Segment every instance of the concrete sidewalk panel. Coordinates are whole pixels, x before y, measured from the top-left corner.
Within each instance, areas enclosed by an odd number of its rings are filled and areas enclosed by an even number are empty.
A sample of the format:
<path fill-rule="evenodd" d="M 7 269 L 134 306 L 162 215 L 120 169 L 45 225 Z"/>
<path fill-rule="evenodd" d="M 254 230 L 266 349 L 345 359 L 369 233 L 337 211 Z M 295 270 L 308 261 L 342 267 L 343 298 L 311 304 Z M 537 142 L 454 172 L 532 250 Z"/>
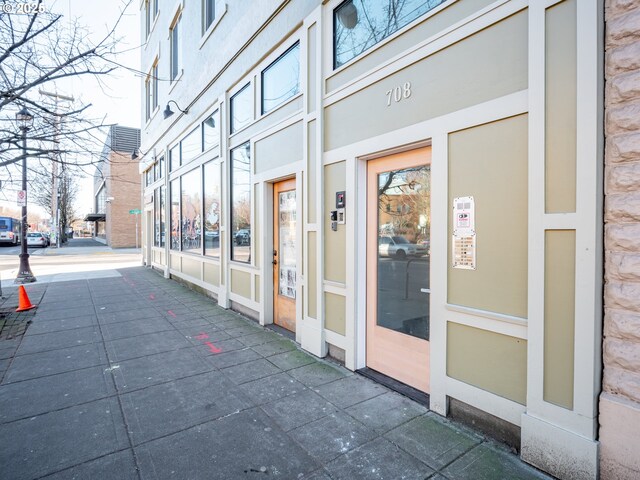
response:
<path fill-rule="evenodd" d="M 295 350 L 296 346 L 294 342 L 284 338 L 279 338 L 274 341 L 267 343 L 257 345 L 252 347 L 256 352 L 265 357 L 268 357 L 279 354 L 289 351 Z"/>
<path fill-rule="evenodd" d="M 22 355 L 88 344 L 97 343 L 102 340 L 100 332 L 97 326 L 84 327 L 70 330 L 39 334 L 33 334 L 28 330 L 15 355 Z"/>
<path fill-rule="evenodd" d="M 225 339 L 221 340 L 204 340 L 201 346 L 196 349 L 201 354 L 210 357 L 210 363 L 217 368 L 223 368 L 254 359 L 261 358 L 257 354 L 235 339 Z M 246 351 L 246 353 L 232 355 L 232 353 L 241 350 Z"/>
<path fill-rule="evenodd" d="M 184 334 L 187 339 L 194 345 L 200 346 L 208 342 L 212 343 L 216 342 L 220 342 L 224 340 L 229 340 L 229 336 L 223 331 L 218 330 L 206 325 L 204 326 L 198 326 L 186 328 L 178 328 L 179 331 Z"/>
<path fill-rule="evenodd" d="M 388 392 L 386 388 L 380 385 L 365 379 L 357 374 L 352 376 L 341 378 L 335 381 L 316 387 L 315 391 L 335 405 L 343 409 Z"/>
<path fill-rule="evenodd" d="M 336 412 L 335 406 L 328 402 L 311 390 L 307 389 L 300 392 L 278 399 L 261 407 L 283 430 L 288 431 L 302 426 Z"/>
<path fill-rule="evenodd" d="M 98 317 L 98 321 L 102 324 L 118 323 L 121 322 L 151 318 L 162 318 L 158 312 L 151 308 L 133 308 L 129 310 L 125 310 L 116 312 L 109 311 L 97 308 L 96 310 Z"/>
<path fill-rule="evenodd" d="M 61 297 L 60 300 L 52 301 L 47 297 L 45 297 L 45 301 L 41 300 L 41 304 L 38 308 L 38 313 L 42 314 L 45 313 L 61 310 L 66 310 L 72 307 L 74 308 L 81 307 L 92 310 L 93 302 L 89 295 L 78 295 L 72 299 Z"/>
<path fill-rule="evenodd" d="M 79 317 L 75 317 L 67 319 L 63 319 L 47 321 L 40 321 L 40 319 L 36 319 L 29 327 L 27 333 L 30 335 L 42 334 L 63 331 L 92 326 L 98 326 L 97 316 L 93 315 L 86 315 Z"/>
<path fill-rule="evenodd" d="M 166 352 L 121 362 L 111 366 L 113 375 L 119 392 L 127 392 L 197 374 L 214 370 L 214 368 L 207 360 L 192 349 L 183 349 Z"/>
<path fill-rule="evenodd" d="M 117 399 L 109 398 L 10 423 L 0 425 L 0 438 L 12 440 L 3 442 L 3 446 L 0 450 L 0 462 L 3 478 L 35 478 L 67 468 L 128 447 L 128 441 Z"/>
<path fill-rule="evenodd" d="M 90 344 L 79 346 L 37 353 L 15 357 L 9 369 L 7 371 L 3 383 L 9 383 L 86 368 L 99 365 L 107 365 L 107 360 L 103 348 L 101 344 Z"/>
<path fill-rule="evenodd" d="M 245 383 L 275 374 L 281 372 L 278 368 L 266 360 L 262 359 L 256 360 L 229 367 L 222 370 L 233 382 L 239 385 Z"/>
<path fill-rule="evenodd" d="M 164 331 L 110 341 L 105 343 L 105 347 L 107 351 L 111 363 L 115 363 L 126 360 L 184 348 L 193 348 L 193 345 L 180 332 L 173 330 Z"/>
<path fill-rule="evenodd" d="M 320 462 L 326 463 L 366 443 L 375 437 L 375 433 L 345 413 L 337 412 L 327 416 L 291 431 L 290 434 L 315 458 Z"/>
<path fill-rule="evenodd" d="M 483 439 L 479 436 L 468 433 L 433 414 L 429 414 L 415 419 L 389 432 L 385 437 L 432 468 L 439 470 L 459 457 L 478 445 Z M 456 475 L 450 478 L 458 478 Z"/>
<path fill-rule="evenodd" d="M 138 444 L 162 437 L 208 421 L 216 419 L 253 406 L 228 379 L 218 372 L 209 372 L 142 389 L 122 396 L 122 404 L 133 443 Z"/>
<path fill-rule="evenodd" d="M 174 479 L 178 477 L 193 480 L 256 478 L 269 478 L 296 479 L 316 470 L 321 466 L 285 434 L 261 411 L 255 409 L 240 412 L 143 445 L 135 449 L 137 454 L 142 479 Z"/>
<path fill-rule="evenodd" d="M 426 408 L 398 394 L 389 392 L 355 405 L 346 409 L 347 413 L 374 430 L 378 433 L 382 434 L 428 412 Z"/>
<path fill-rule="evenodd" d="M 268 360 L 282 370 L 286 371 L 316 362 L 316 359 L 310 355 L 300 350 L 296 349 L 290 351 L 272 356 L 269 357 Z"/>
<path fill-rule="evenodd" d="M 430 468 L 383 438 L 378 438 L 366 444 L 341 456 L 329 463 L 326 467 L 330 474 L 332 479 L 339 480 L 365 480 L 374 479 L 383 480 L 387 479 L 392 480 L 400 479 L 407 480 L 423 480 L 435 472 Z"/>
<path fill-rule="evenodd" d="M 43 311 L 36 310 L 34 321 L 50 321 L 64 319 L 68 319 L 76 317 L 83 317 L 95 314 L 95 312 L 92 306 L 80 306 L 76 307 L 72 306 L 64 310 Z"/>
<path fill-rule="evenodd" d="M 110 377 L 105 372 L 104 366 L 98 366 L 4 385 L 0 386 L 0 424 L 22 418 L 30 417 L 111 396 L 116 392 Z"/>
<path fill-rule="evenodd" d="M 307 389 L 306 387 L 285 373 L 279 373 L 242 384 L 240 387 L 251 400 L 257 405 L 262 405 L 284 397 L 298 393 Z"/>
<path fill-rule="evenodd" d="M 170 330 L 175 330 L 174 326 L 164 319 L 159 317 L 152 318 L 140 319 L 135 321 L 103 324 L 101 327 L 103 337 L 105 341 L 111 341 L 123 338 L 128 338 L 146 334 L 160 332 Z"/>
<path fill-rule="evenodd" d="M 473 449 L 445 468 L 442 472 L 448 478 L 464 480 L 489 480 L 504 479 L 533 480 L 550 479 L 547 475 L 524 463 L 515 456 L 503 450 L 498 446 L 483 444 Z"/>
<path fill-rule="evenodd" d="M 126 312 L 139 309 L 146 309 L 150 308 L 147 302 L 143 300 L 132 301 L 123 303 L 114 301 L 115 302 L 105 302 L 95 301 L 95 311 L 99 314 L 105 314 L 121 312 Z"/>
<path fill-rule="evenodd" d="M 339 369 L 322 362 L 316 362 L 305 366 L 290 370 L 288 373 L 305 385 L 311 387 L 315 387 L 324 384 L 349 376 L 346 373 Z"/>
<path fill-rule="evenodd" d="M 259 332 L 239 337 L 237 339 L 245 345 L 250 347 L 266 343 L 277 340 L 280 338 L 276 333 L 265 331 L 257 331 Z"/>
<path fill-rule="evenodd" d="M 43 480 L 63 480 L 100 479 L 137 480 L 138 476 L 132 449 L 127 449 L 84 463 L 43 478 Z"/>
<path fill-rule="evenodd" d="M 225 330 L 228 335 L 232 337 L 240 337 L 248 335 L 252 335 L 257 333 L 264 332 L 261 326 L 248 324 L 242 326 L 231 328 L 226 328 Z"/>

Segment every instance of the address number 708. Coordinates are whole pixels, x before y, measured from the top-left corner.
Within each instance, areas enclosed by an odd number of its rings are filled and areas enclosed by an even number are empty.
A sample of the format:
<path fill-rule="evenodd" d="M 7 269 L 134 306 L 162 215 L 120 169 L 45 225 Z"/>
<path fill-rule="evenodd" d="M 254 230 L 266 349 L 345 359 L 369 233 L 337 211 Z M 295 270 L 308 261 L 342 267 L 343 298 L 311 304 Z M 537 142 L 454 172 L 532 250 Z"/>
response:
<path fill-rule="evenodd" d="M 407 82 L 402 85 L 389 90 L 386 92 L 387 98 L 387 106 L 391 106 L 392 100 L 397 103 L 404 99 L 408 99 L 411 95 L 411 82 Z"/>

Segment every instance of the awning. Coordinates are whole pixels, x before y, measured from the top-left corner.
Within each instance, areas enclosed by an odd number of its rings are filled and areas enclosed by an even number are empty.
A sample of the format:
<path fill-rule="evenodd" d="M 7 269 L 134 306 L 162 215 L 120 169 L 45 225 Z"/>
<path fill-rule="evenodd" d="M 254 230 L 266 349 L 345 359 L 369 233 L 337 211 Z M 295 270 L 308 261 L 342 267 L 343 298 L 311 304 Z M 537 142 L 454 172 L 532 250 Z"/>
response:
<path fill-rule="evenodd" d="M 85 216 L 84 221 L 105 221 L 106 217 L 106 213 L 90 213 Z"/>

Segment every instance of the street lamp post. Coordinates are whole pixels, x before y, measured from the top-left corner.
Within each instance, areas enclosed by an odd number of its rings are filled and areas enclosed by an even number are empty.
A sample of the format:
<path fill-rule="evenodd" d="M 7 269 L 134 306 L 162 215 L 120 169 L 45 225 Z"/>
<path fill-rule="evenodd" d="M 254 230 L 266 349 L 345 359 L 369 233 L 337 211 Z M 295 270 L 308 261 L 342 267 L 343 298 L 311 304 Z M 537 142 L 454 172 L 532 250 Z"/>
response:
<path fill-rule="evenodd" d="M 33 115 L 24 106 L 16 115 L 16 120 L 19 128 L 22 134 L 22 151 L 23 155 L 22 162 L 22 190 L 25 192 L 24 203 L 22 207 L 21 243 L 20 264 L 18 274 L 14 283 L 21 284 L 35 282 L 36 278 L 31 271 L 29 263 L 29 255 L 27 249 L 27 242 L 26 237 L 28 224 L 27 221 L 27 198 L 26 194 L 27 186 L 27 162 L 26 139 L 28 130 L 33 126 Z"/>

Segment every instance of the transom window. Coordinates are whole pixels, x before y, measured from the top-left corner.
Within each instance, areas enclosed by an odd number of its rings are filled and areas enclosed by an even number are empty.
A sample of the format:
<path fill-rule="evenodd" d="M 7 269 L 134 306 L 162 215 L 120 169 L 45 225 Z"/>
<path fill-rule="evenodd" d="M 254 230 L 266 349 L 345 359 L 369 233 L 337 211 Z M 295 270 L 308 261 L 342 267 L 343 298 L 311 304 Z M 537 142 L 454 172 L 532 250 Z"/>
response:
<path fill-rule="evenodd" d="M 203 149 L 205 151 L 219 144 L 219 136 L 218 115 L 219 111 L 216 110 L 202 123 Z"/>
<path fill-rule="evenodd" d="M 385 1 L 377 0 L 347 0 L 334 9 L 334 68 L 337 68 L 359 55 L 405 26 L 417 18 L 445 2 L 447 0 L 389 0 Z"/>
<path fill-rule="evenodd" d="M 231 98 L 230 105 L 230 118 L 230 133 L 234 133 L 243 127 L 249 124 L 253 119 L 253 98 L 251 84 L 249 83 L 244 87 Z"/>
<path fill-rule="evenodd" d="M 300 50 L 299 43 L 296 43 L 262 72 L 262 114 L 266 113 L 286 100 L 299 93 L 300 68 L 299 51 Z"/>

